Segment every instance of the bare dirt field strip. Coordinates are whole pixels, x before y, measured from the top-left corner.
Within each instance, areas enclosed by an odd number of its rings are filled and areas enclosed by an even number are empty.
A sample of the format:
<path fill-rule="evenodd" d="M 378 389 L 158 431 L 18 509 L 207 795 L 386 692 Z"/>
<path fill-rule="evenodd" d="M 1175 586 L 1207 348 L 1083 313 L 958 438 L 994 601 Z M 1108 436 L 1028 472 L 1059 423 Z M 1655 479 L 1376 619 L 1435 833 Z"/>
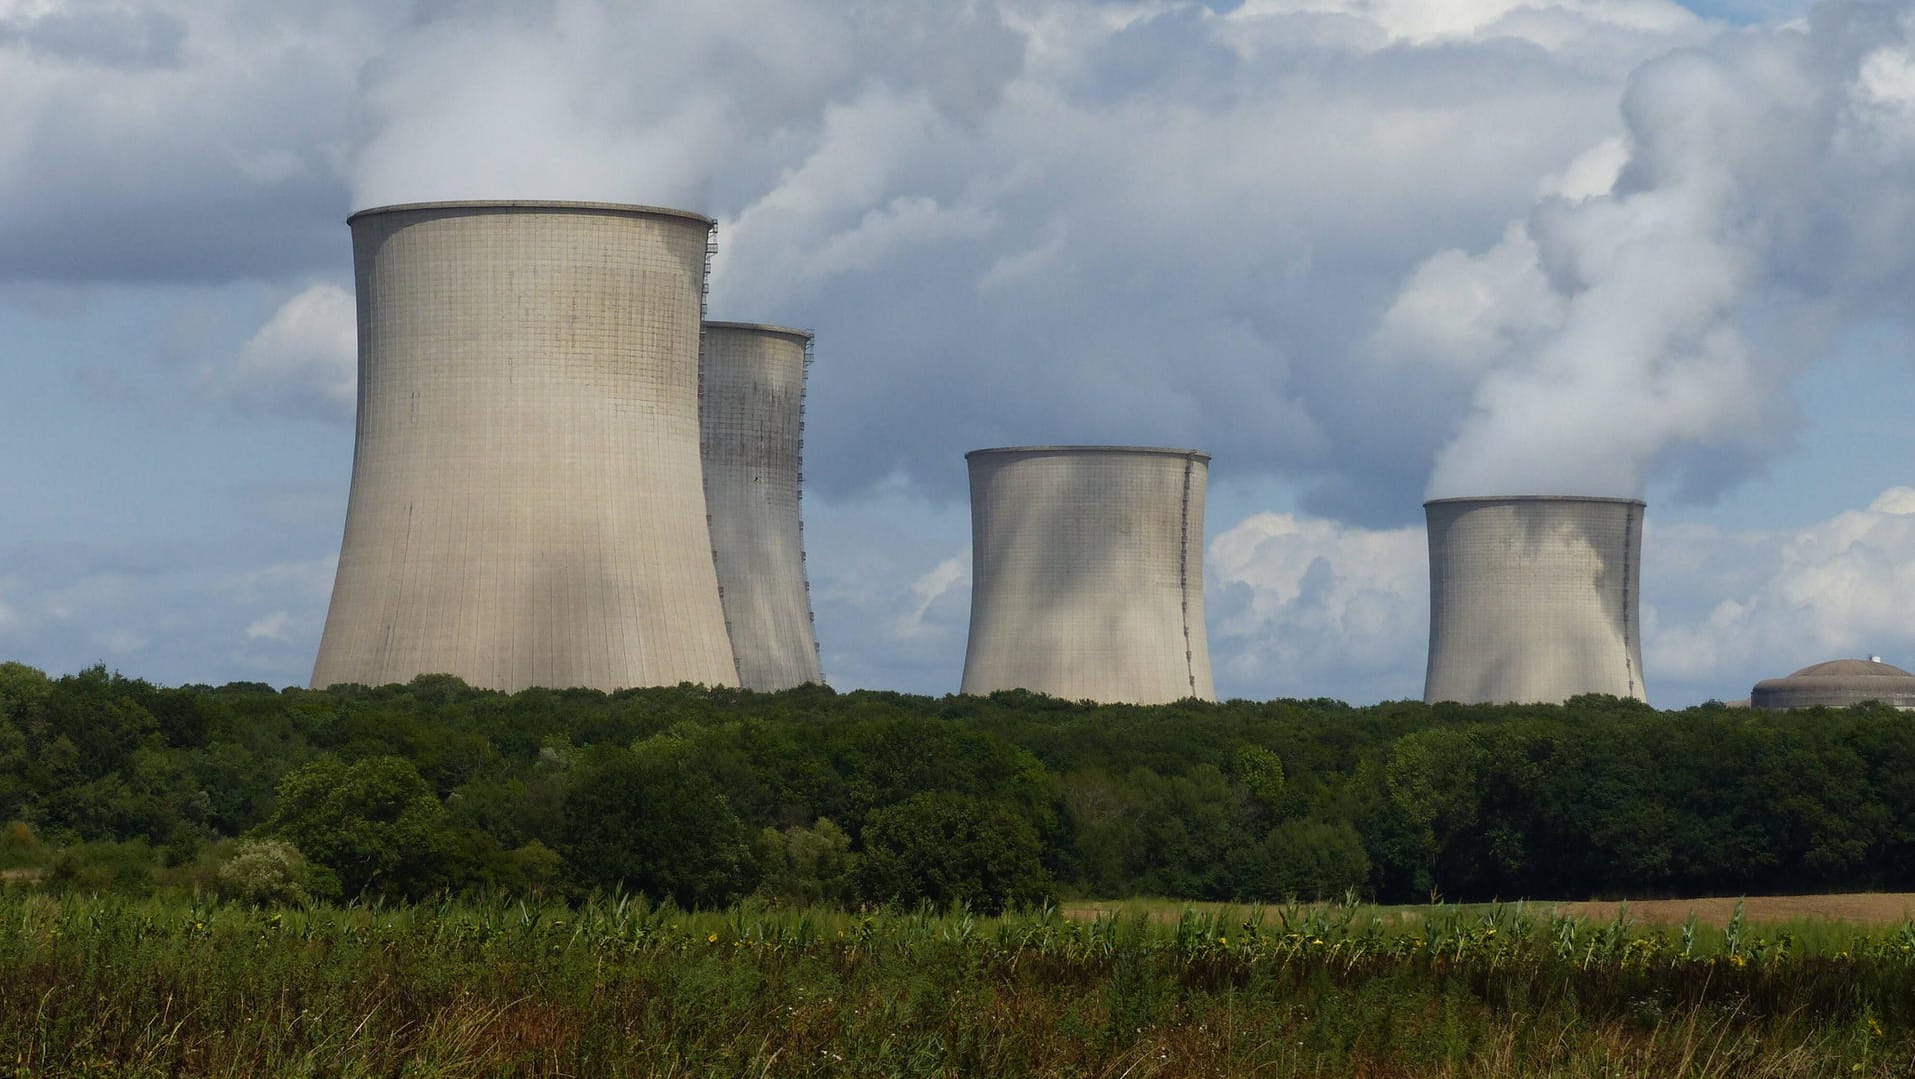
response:
<path fill-rule="evenodd" d="M 1739 900 L 1743 905 L 1744 917 L 1749 923 L 1822 920 L 1864 925 L 1896 924 L 1915 918 L 1915 893 L 1852 893 L 1829 895 L 1725 897 L 1663 900 L 1632 900 L 1627 903 L 1628 918 L 1638 923 L 1681 924 L 1693 912 L 1701 924 L 1722 925 L 1728 923 Z M 1185 909 L 1219 913 L 1231 918 L 1247 917 L 1255 907 L 1240 904 L 1186 903 L 1156 899 L 1120 901 L 1082 901 L 1063 904 L 1063 913 L 1072 919 L 1090 920 L 1110 911 L 1146 911 L 1153 921 L 1176 921 Z M 1615 901 L 1569 901 L 1531 900 L 1527 905 L 1537 912 L 1577 916 L 1599 921 L 1613 920 L 1622 904 Z M 1385 917 L 1416 918 L 1427 912 L 1425 907 L 1373 907 Z M 1276 905 L 1272 904 L 1260 908 L 1270 917 Z"/>
<path fill-rule="evenodd" d="M 1742 899 L 1745 920 L 1752 922 L 1776 922 L 1796 920 L 1824 920 L 1863 924 L 1901 923 L 1915 916 L 1915 893 L 1856 893 L 1835 895 L 1753 896 Z M 1696 899 L 1631 901 L 1626 905 L 1631 919 L 1651 923 L 1682 923 L 1692 911 L 1701 923 L 1720 925 L 1729 921 L 1738 900 L 1732 896 Z M 1536 904 L 1551 907 L 1559 913 L 1606 921 L 1615 918 L 1620 903 L 1612 902 Z"/>

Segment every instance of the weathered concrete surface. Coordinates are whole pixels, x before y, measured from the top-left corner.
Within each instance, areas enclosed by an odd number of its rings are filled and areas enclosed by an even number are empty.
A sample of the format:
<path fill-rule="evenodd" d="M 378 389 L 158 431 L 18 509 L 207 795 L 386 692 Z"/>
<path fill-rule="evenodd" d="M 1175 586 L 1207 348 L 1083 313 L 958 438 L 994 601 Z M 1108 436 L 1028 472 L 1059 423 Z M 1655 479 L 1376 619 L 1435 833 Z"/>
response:
<path fill-rule="evenodd" d="M 529 686 L 614 688 L 677 683 L 736 684 L 736 672 L 718 595 L 701 475 L 697 389 L 700 315 L 710 221 L 697 215 L 641 207 L 552 203 L 455 203 L 384 207 L 352 215 L 360 349 L 357 435 L 350 500 L 333 598 L 313 677 L 313 684 L 402 682 L 422 673 L 450 673 L 478 686 L 509 691 Z"/>
<path fill-rule="evenodd" d="M 961 692 L 975 695 L 1017 687 L 1066 699 L 1151 704 L 1189 698 L 1214 699 L 1203 607 L 1203 515 L 1208 456 L 1195 451 L 1121 447 L 1025 447 L 974 451 L 968 455 L 972 499 L 974 580 L 969 641 Z"/>
<path fill-rule="evenodd" d="M 701 434 L 706 494 L 723 606 L 741 685 L 752 690 L 773 691 L 823 680 L 808 594 L 801 516 L 802 416 L 810 334 L 802 330 L 746 323 L 706 322 L 702 348 Z"/>
<path fill-rule="evenodd" d="M 1431 584 L 1431 622 L 1425 701 L 1559 703 L 1576 694 L 1600 693 L 1644 699 L 1639 626 L 1640 557 L 1643 502 L 1627 499 L 1540 496 L 1432 500 L 1427 503 Z"/>

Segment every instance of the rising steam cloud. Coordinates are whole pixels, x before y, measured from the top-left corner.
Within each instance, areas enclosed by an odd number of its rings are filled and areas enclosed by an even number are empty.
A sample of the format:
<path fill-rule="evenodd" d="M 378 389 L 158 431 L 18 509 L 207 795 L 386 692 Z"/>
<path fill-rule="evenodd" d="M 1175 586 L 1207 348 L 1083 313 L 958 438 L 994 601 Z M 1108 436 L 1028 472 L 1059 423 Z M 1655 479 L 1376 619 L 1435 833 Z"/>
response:
<path fill-rule="evenodd" d="M 913 11 L 913 5 L 887 0 L 824 6 L 793 0 L 741 0 L 720 4 L 554 0 L 532 5 L 488 5 L 428 11 L 369 65 L 358 104 L 363 129 L 347 168 L 356 207 L 424 199 L 495 198 L 619 200 L 716 212 L 773 186 L 828 109 L 868 84 L 909 82 L 940 110 L 956 116 L 985 105 L 1017 59 L 1008 31 L 974 12 Z M 973 66 L 952 62 L 950 55 L 988 56 L 993 33 L 1000 39 L 995 56 Z"/>
<path fill-rule="evenodd" d="M 1611 183 L 1580 181 L 1545 197 L 1493 247 L 1474 256 L 1451 250 L 1429 259 L 1410 277 L 1371 342 L 1379 352 L 1474 380 L 1471 407 L 1437 455 L 1428 491 L 1434 497 L 1507 493 L 1640 494 L 1650 477 L 1673 475 L 1684 495 L 1704 498 L 1744 475 L 1789 436 L 1795 413 L 1788 391 L 1792 379 L 1857 324 L 1906 314 L 1915 240 L 1915 70 L 1909 47 L 1915 20 L 1907 6 L 1829 2 L 1800 24 L 1738 33 L 1649 62 L 1632 75 L 1624 100 L 1625 155 L 1601 146 L 1579 165 L 1586 174 L 1608 157 L 1620 163 Z"/>
<path fill-rule="evenodd" d="M 716 317 L 799 323 L 819 330 L 806 478 L 828 493 L 854 497 L 898 476 L 945 499 L 961 492 L 961 452 L 982 445 L 1068 441 L 1200 445 L 1237 473 L 1283 473 L 1331 491 L 1311 508 L 1396 515 L 1408 506 L 1469 387 L 1424 385 L 1346 361 L 1406 272 L 1431 251 L 1482 236 L 1531 198 L 1535 178 L 1615 130 L 1615 95 L 1625 73 L 1646 58 L 1707 36 L 1701 21 L 1668 0 L 1455 3 L 1440 25 L 1416 15 L 1416 6 L 1262 0 L 1223 14 L 1186 1 L 988 0 L 958 6 L 867 0 L 842 5 L 770 0 L 699 6 L 555 0 L 531 13 L 511 8 L 426 8 L 361 75 L 357 135 L 344 158 L 355 205 L 461 198 L 565 198 L 679 205 L 720 219 L 710 307 Z M 1478 79 L 1485 64 L 1507 65 L 1505 78 Z"/>
<path fill-rule="evenodd" d="M 1263 471 L 1303 484 L 1303 509 L 1348 520 L 1393 524 L 1414 516 L 1415 496 L 1525 492 L 1636 495 L 1651 478 L 1674 478 L 1683 497 L 1706 499 L 1748 476 L 1794 437 L 1793 379 L 1855 327 L 1904 314 L 1915 242 L 1915 78 L 1909 5 L 1828 0 L 1799 23 L 1725 31 L 1664 0 L 1468 0 L 1439 6 L 1347 0 L 1252 0 L 1225 14 L 1173 0 L 1116 5 L 1064 0 L 937 5 L 871 0 L 839 6 L 772 0 L 698 6 L 558 0 L 542 6 L 429 9 L 364 69 L 347 169 L 355 205 L 449 198 L 569 198 L 681 205 L 721 220 L 711 305 L 715 316 L 800 323 L 820 330 L 808 479 L 850 497 L 898 475 L 947 497 L 958 493 L 958 454 L 977 445 L 1066 441 L 1200 445 L 1217 455 L 1220 475 Z"/>

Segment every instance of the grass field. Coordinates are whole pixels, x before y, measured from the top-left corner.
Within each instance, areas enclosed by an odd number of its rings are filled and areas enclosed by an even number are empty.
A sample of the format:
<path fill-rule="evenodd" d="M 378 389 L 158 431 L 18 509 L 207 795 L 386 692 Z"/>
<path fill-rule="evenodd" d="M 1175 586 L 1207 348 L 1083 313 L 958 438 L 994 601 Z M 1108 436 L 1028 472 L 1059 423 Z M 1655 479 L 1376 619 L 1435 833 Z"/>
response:
<path fill-rule="evenodd" d="M 1352 906 L 1185 911 L 1166 921 L 1136 913 L 1072 919 L 1053 909 L 985 919 L 958 912 L 873 915 L 751 908 L 693 915 L 623 900 L 541 908 L 512 903 L 259 910 L 167 899 L 61 898 L 0 892 L 0 1069 L 27 1075 L 242 1075 L 1281 1076 L 1901 1076 L 1915 1064 L 1915 925 L 1812 924 L 1808 935 L 1732 917 L 1715 927 L 1553 917 L 1538 907 L 1367 909 Z"/>

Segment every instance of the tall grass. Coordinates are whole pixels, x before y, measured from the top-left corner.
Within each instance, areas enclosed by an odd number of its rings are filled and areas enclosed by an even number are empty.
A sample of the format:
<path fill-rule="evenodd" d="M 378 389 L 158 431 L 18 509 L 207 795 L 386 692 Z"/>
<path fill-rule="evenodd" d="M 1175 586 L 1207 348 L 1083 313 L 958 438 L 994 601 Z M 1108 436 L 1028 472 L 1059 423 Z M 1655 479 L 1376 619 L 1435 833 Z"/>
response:
<path fill-rule="evenodd" d="M 1170 923 L 1122 915 L 1077 922 L 1046 909 L 987 919 L 961 911 L 871 915 L 748 907 L 692 914 L 620 897 L 566 907 L 507 902 L 260 910 L 171 899 L 63 898 L 0 894 L 0 1069 L 35 1075 L 410 1075 L 1111 1076 L 1880 1076 L 1908 1074 L 1915 1033 L 1915 924 L 1876 934 L 1688 926 L 1657 929 L 1540 916 L 1522 906 L 1425 910 L 1419 918 L 1390 918 L 1353 906 L 1186 913 Z"/>

